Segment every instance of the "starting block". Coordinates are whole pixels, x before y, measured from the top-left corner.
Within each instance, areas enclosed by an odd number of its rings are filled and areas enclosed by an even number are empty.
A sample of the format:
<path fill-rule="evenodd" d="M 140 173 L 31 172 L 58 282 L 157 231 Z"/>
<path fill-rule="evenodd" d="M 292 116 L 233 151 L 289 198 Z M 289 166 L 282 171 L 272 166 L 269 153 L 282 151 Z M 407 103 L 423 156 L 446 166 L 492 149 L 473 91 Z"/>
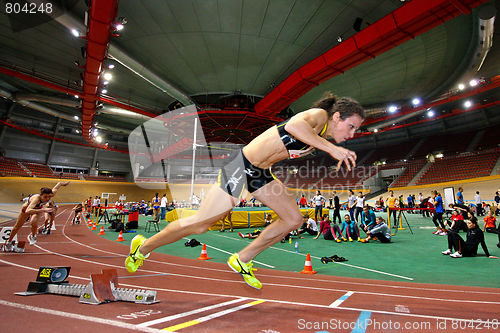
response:
<path fill-rule="evenodd" d="M 55 294 L 79 297 L 79 302 L 89 304 L 96 305 L 109 302 L 120 301 L 132 302 L 140 304 L 153 304 L 159 302 L 156 298 L 157 291 L 149 290 L 120 288 L 118 282 L 118 278 L 116 269 L 112 269 L 102 270 L 102 274 L 91 274 L 91 279 L 90 283 L 86 285 L 80 284 L 71 284 L 65 279 L 69 276 L 70 267 L 40 267 L 36 281 L 30 282 L 26 291 L 14 293 L 17 295 L 26 296 L 45 294 Z"/>

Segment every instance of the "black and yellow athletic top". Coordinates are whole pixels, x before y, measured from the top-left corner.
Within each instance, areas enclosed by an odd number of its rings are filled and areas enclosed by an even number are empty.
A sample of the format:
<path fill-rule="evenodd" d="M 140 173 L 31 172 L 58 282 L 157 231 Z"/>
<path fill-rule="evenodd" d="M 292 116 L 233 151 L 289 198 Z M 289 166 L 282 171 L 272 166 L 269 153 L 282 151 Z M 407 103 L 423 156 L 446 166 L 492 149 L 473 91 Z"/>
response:
<path fill-rule="evenodd" d="M 277 128 L 281 139 L 287 150 L 289 154 L 289 159 L 299 158 L 308 154 L 312 152 L 315 148 L 307 144 L 295 139 L 294 137 L 285 130 L 285 126 L 290 119 L 282 122 L 277 125 Z M 327 128 L 327 122 L 323 128 L 318 135 L 321 136 L 326 132 Z"/>

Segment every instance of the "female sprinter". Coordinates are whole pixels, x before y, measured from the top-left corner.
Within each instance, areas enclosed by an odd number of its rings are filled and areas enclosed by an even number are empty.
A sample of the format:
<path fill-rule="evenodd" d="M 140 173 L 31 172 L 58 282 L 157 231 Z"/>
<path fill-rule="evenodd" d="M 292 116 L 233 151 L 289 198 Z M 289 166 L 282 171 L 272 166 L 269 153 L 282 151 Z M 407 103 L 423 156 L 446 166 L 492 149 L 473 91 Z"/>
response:
<path fill-rule="evenodd" d="M 28 240 L 32 246 L 36 243 L 36 237 L 38 226 L 38 220 L 44 218 L 44 213 L 49 213 L 53 211 L 54 208 L 44 207 L 57 192 L 60 187 L 68 185 L 70 182 L 58 182 L 52 189 L 44 187 L 40 189 L 40 194 L 33 195 L 29 199 L 22 207 L 17 219 L 16 223 L 4 247 L 5 251 L 11 252 L 12 246 L 12 241 L 14 237 L 30 216 L 31 228 L 31 232 L 28 236 Z"/>
<path fill-rule="evenodd" d="M 364 111 L 360 104 L 353 99 L 336 97 L 328 93 L 310 109 L 299 113 L 288 120 L 271 127 L 255 138 L 240 151 L 235 152 L 219 172 L 219 181 L 209 191 L 196 214 L 170 223 L 160 232 L 148 239 L 138 234 L 132 241 L 130 253 L 125 262 L 128 272 L 135 272 L 154 249 L 172 243 L 189 235 L 204 233 L 214 223 L 227 214 L 239 200 L 244 190 L 248 190 L 255 198 L 274 211 L 280 217 L 261 232 L 260 236 L 238 253 L 232 254 L 227 263 L 233 271 L 240 273 L 247 284 L 256 289 L 262 289 L 262 284 L 253 274 L 252 261 L 258 254 L 279 241 L 292 230 L 299 228 L 302 224 L 302 217 L 294 199 L 280 180 L 274 178 L 270 170 L 273 164 L 288 158 L 296 158 L 306 155 L 316 148 L 325 152 L 338 161 L 337 170 L 344 164 L 349 171 L 356 165 L 356 153 L 333 144 L 326 139 L 331 138 L 338 144 L 353 137 L 365 117 Z"/>

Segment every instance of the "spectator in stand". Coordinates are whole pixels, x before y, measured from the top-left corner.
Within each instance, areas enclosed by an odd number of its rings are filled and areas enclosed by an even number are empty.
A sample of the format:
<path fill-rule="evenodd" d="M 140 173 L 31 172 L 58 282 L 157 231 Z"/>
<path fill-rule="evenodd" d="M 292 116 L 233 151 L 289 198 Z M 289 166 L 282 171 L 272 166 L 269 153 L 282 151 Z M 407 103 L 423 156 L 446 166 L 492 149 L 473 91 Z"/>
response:
<path fill-rule="evenodd" d="M 316 193 L 316 194 L 312 199 L 315 205 L 315 221 L 318 222 L 322 216 L 322 212 L 324 203 L 326 202 L 326 198 L 323 196 L 322 196 L 320 191 L 318 189 Z"/>
<path fill-rule="evenodd" d="M 483 215 L 482 208 L 482 202 L 481 198 L 479 194 L 479 191 L 476 191 L 475 198 L 476 210 L 477 216 L 481 216 Z"/>
<path fill-rule="evenodd" d="M 338 217 L 339 223 L 340 225 L 342 222 L 340 214 L 340 201 L 339 196 L 338 196 L 336 191 L 333 192 L 334 196 L 334 202 L 333 221 L 334 225 L 336 222 L 337 217 Z"/>
<path fill-rule="evenodd" d="M 358 196 L 356 198 L 355 219 L 356 222 L 360 222 L 359 221 L 358 217 L 362 214 L 364 205 L 364 201 L 365 199 L 362 192 L 360 191 L 358 194 Z"/>
<path fill-rule="evenodd" d="M 435 225 L 437 229 L 433 234 L 444 235 L 442 236 L 447 235 L 447 232 L 444 223 L 443 218 L 444 210 L 442 198 L 439 192 L 435 190 L 433 191 L 432 192 L 434 197 L 434 201 L 435 211 L 433 215 L 433 222 Z"/>
<path fill-rule="evenodd" d="M 461 215 L 457 209 L 454 209 L 451 218 L 451 220 L 446 222 L 447 224 L 450 228 L 449 232 L 457 232 L 457 233 L 461 230 L 465 232 L 467 232 L 467 226 L 462 215 Z M 450 206 L 452 206 L 451 203 Z"/>
<path fill-rule="evenodd" d="M 302 195 L 299 201 L 300 208 L 306 208 L 307 206 L 307 200 L 304 195 Z"/>
<path fill-rule="evenodd" d="M 487 214 L 487 215 L 484 219 L 485 224 L 483 230 L 489 233 L 493 233 L 498 235 L 498 242 L 497 247 L 500 247 L 500 222 L 497 230 L 496 225 L 496 219 L 494 215 L 493 217 L 493 212 L 490 210 Z"/>
<path fill-rule="evenodd" d="M 459 187 L 457 194 L 457 199 L 456 203 L 459 204 L 463 204 L 461 205 L 465 204 L 465 202 L 463 196 L 463 188 L 461 187 Z"/>
<path fill-rule="evenodd" d="M 361 229 L 365 231 L 368 235 L 368 232 L 371 228 L 375 226 L 376 222 L 376 217 L 374 212 L 370 208 L 370 207 L 366 205 L 367 206 L 363 207 L 363 211 L 361 217 Z"/>
<path fill-rule="evenodd" d="M 350 216 L 350 220 L 354 220 L 354 212 L 356 204 L 356 198 L 353 191 L 351 190 L 349 190 L 348 203 L 348 208 Z"/>
<path fill-rule="evenodd" d="M 494 259 L 499 259 L 496 257 L 490 256 L 484 238 L 484 234 L 482 230 L 478 226 L 477 218 L 474 217 L 469 220 L 466 220 L 467 226 L 468 228 L 466 238 L 466 242 L 458 233 L 452 232 L 448 233 L 448 249 L 441 253 L 445 255 L 449 255 L 454 258 L 471 257 L 476 255 L 480 243 L 483 250 L 487 257 Z M 453 253 L 452 249 L 455 249 L 455 252 Z"/>
<path fill-rule="evenodd" d="M 329 201 L 329 207 L 327 208 L 332 209 L 333 207 L 333 198 L 334 197 L 330 196 Z"/>
<path fill-rule="evenodd" d="M 314 239 L 318 239 L 321 234 L 323 234 L 323 238 L 326 240 L 334 240 L 338 243 L 342 242 L 341 241 L 342 235 L 339 227 L 335 222 L 332 227 L 330 220 L 327 215 L 324 215 L 322 220 L 320 223 L 320 227 L 318 233 Z M 337 235 L 341 235 L 338 238 Z"/>
<path fill-rule="evenodd" d="M 166 194 L 163 194 L 162 199 L 161 197 L 160 208 L 160 218 L 161 220 L 165 220 L 166 214 L 166 209 L 168 204 L 168 200 L 167 199 Z"/>
<path fill-rule="evenodd" d="M 397 208 L 396 202 L 397 200 L 395 196 L 394 197 L 394 193 L 391 189 L 389 197 L 386 200 L 386 202 L 387 208 L 389 212 L 389 218 L 393 217 L 393 221 L 397 221 L 396 210 L 395 208 Z"/>
<path fill-rule="evenodd" d="M 376 239 L 380 241 L 382 243 L 390 243 L 391 239 L 391 232 L 389 228 L 382 217 L 377 217 L 376 220 L 376 225 L 367 232 L 367 236 L 366 238 L 361 240 L 361 242 L 366 243 L 367 243 L 372 239 Z"/>
<path fill-rule="evenodd" d="M 314 236 L 318 234 L 318 229 L 317 222 L 313 219 L 311 217 L 310 219 L 306 213 L 303 217 L 303 220 L 304 222 L 302 226 L 299 230 L 299 235 L 304 233 L 305 232 L 309 233 L 310 235 L 314 235 Z"/>

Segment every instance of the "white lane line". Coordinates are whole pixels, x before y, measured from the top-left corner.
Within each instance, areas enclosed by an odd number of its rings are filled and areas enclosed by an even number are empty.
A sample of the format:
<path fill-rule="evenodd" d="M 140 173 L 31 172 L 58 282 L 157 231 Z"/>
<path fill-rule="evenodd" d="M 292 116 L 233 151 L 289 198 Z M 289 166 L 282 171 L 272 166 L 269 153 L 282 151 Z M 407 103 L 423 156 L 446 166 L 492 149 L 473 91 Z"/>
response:
<path fill-rule="evenodd" d="M 333 307 L 333 308 L 337 307 L 341 304 L 348 298 L 353 294 L 355 293 L 351 291 L 348 291 L 348 292 L 338 299 L 329 305 L 329 307 Z"/>
<path fill-rule="evenodd" d="M 107 319 L 91 316 L 55 310 L 33 306 L 1 300 L 0 301 L 0 305 L 8 306 L 10 307 L 37 312 L 52 315 L 73 319 L 81 320 L 87 322 L 95 323 L 112 326 L 124 329 L 146 332 L 160 332 L 160 330 L 155 329 L 147 327 L 141 327 L 128 323 Z"/>
<path fill-rule="evenodd" d="M 380 274 L 387 275 L 404 279 L 409 280 L 415 280 L 412 278 L 408 277 L 385 272 L 359 266 L 350 264 L 347 264 L 343 262 L 335 262 L 333 263 L 338 264 L 350 267 L 368 271 Z M 306 254 L 300 253 L 296 253 L 296 252 L 271 246 L 269 248 L 282 251 L 293 254 L 297 254 L 299 255 L 306 256 Z M 217 235 L 216 233 L 216 236 L 223 237 L 240 241 L 237 239 L 222 235 Z M 315 256 L 311 255 L 311 258 L 320 259 L 322 258 Z"/>
<path fill-rule="evenodd" d="M 326 279 L 313 279 L 316 281 L 321 282 L 356 285 L 387 288 L 400 289 L 420 290 L 425 291 L 435 291 L 441 293 L 445 292 L 443 289 L 425 288 L 414 286 L 401 286 L 380 284 L 365 282 L 350 282 L 332 279 L 324 280 Z M 203 267 L 181 264 L 172 263 L 150 259 L 148 259 L 148 262 L 156 263 L 165 265 L 178 266 L 185 268 L 194 268 L 198 270 L 206 270 L 227 273 L 233 273 L 227 270 Z M 100 252 L 118 255 L 126 258 L 126 255 L 114 252 L 102 250 L 88 245 L 99 245 L 99 243 L 95 244 L 84 244 L 73 239 L 65 233 L 66 224 L 64 224 L 63 235 L 72 242 L 80 245 Z M 500 295 L 500 293 L 490 292 L 492 291 L 473 291 L 452 289 L 453 293 L 475 294 Z M 260 274 L 260 276 L 265 276 L 273 278 L 299 280 L 306 280 L 310 282 L 311 278 L 292 277 L 264 274 Z M 448 293 L 450 290 L 446 290 Z M 281 250 L 283 249 L 275 248 Z"/>
<path fill-rule="evenodd" d="M 174 332 L 179 329 L 181 329 L 199 324 L 225 315 L 231 313 L 259 304 L 266 302 L 263 300 L 258 300 L 252 302 L 228 309 L 218 312 L 183 323 L 162 329 L 162 330 L 170 332 Z"/>
<path fill-rule="evenodd" d="M 219 248 L 206 244 L 207 247 L 210 248 L 214 249 L 227 254 L 231 255 L 234 253 L 229 252 Z M 275 268 L 275 266 L 269 265 L 256 260 L 253 260 L 253 262 L 257 263 L 264 266 L 271 268 Z M 184 237 L 183 239 L 190 241 L 189 240 L 191 239 Z"/>
<path fill-rule="evenodd" d="M 431 318 L 431 319 L 470 322 L 470 318 L 460 318 L 444 317 L 425 315 L 400 313 L 380 310 L 343 307 L 337 307 L 337 309 L 359 312 L 364 311 L 389 315 L 406 316 L 420 318 Z M 121 286 L 168 292 L 182 293 L 186 294 L 207 296 L 211 296 L 231 298 L 242 298 L 242 297 L 233 295 L 209 293 L 201 292 L 180 290 L 160 288 L 155 288 L 144 286 L 125 284 L 120 284 Z M 248 297 L 248 299 L 261 300 L 267 301 L 280 304 L 303 306 L 310 307 L 332 309 L 327 305 L 323 305 L 319 304 L 298 302 L 263 298 L 254 298 Z M 0 262 L 14 266 L 38 272 L 39 269 L 9 262 L 0 259 Z M 73 278 L 89 281 L 91 279 L 70 275 Z M 477 320 L 476 323 L 486 323 L 491 321 L 485 321 Z"/>
<path fill-rule="evenodd" d="M 136 325 L 142 327 L 147 327 L 166 322 L 178 319 L 184 317 L 203 312 L 212 310 L 221 307 L 233 304 L 240 302 L 244 300 L 248 300 L 248 298 L 239 298 L 233 300 L 201 308 L 173 315 L 157 319 L 146 322 Z"/>
<path fill-rule="evenodd" d="M 481 301 L 471 300 L 442 299 L 438 298 L 403 295 L 397 295 L 373 292 L 357 291 L 358 294 L 364 294 L 376 296 L 382 296 L 400 298 L 406 298 L 423 300 L 427 300 L 449 302 L 468 303 L 491 304 L 500 304 L 500 302 Z M 126 269 L 122 266 L 120 266 L 96 261 L 92 261 L 79 258 L 48 250 L 37 245 L 34 245 L 41 250 L 52 254 L 71 259 L 72 260 L 79 261 L 105 266 L 116 268 L 123 270 Z M 346 292 L 349 290 L 316 287 L 296 285 L 281 284 L 273 283 L 265 283 L 265 285 L 289 289 L 292 288 L 300 289 L 342 292 Z M 186 275 L 184 274 L 166 273 L 171 276 L 177 276 L 185 278 L 207 280 L 212 281 L 233 283 L 240 284 L 245 284 L 245 281 L 240 281 L 206 277 Z M 164 272 L 148 270 L 143 269 L 142 271 L 144 272 L 160 274 L 166 274 Z"/>

